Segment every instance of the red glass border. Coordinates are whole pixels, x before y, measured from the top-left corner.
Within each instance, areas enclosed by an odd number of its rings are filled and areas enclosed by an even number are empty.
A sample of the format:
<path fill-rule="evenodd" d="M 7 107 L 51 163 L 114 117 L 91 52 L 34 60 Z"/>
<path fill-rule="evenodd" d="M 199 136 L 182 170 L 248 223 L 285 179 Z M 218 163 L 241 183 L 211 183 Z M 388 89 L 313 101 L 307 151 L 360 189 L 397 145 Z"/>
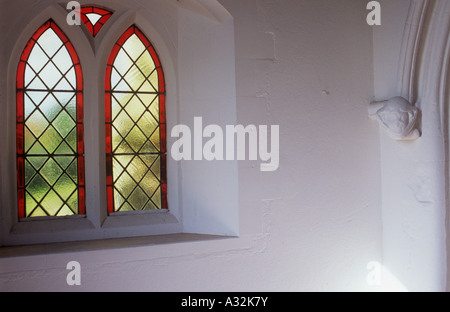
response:
<path fill-rule="evenodd" d="M 83 85 L 82 70 L 79 58 L 74 47 L 62 30 L 58 27 L 54 21 L 50 19 L 39 28 L 33 35 L 27 43 L 21 55 L 17 70 L 16 85 L 17 90 L 16 101 L 16 142 L 17 164 L 17 195 L 18 219 L 26 218 L 25 187 L 25 161 L 26 157 L 24 147 L 24 129 L 25 125 L 24 110 L 24 99 L 26 88 L 25 83 L 25 71 L 27 62 L 33 48 L 40 36 L 51 27 L 62 41 L 70 56 L 74 66 L 75 70 L 77 84 L 75 92 L 76 92 L 77 128 L 77 148 L 78 170 L 78 215 L 85 215 L 86 211 L 85 206 L 85 171 L 84 148 L 84 128 L 83 123 L 84 119 L 83 112 Z"/>
<path fill-rule="evenodd" d="M 102 9 L 97 7 L 89 6 L 83 6 L 80 10 L 80 17 L 82 21 L 92 36 L 95 37 L 101 29 L 111 17 L 113 13 L 114 12 L 108 11 L 110 10 Z M 98 14 L 102 16 L 97 22 L 94 26 L 87 16 L 90 13 L 93 13 Z"/>
<path fill-rule="evenodd" d="M 108 214 L 114 213 L 114 189 L 112 157 L 112 117 L 111 113 L 112 109 L 112 100 L 111 79 L 113 64 L 123 44 L 134 34 L 138 36 L 149 52 L 157 68 L 159 83 L 158 87 L 159 101 L 159 121 L 161 162 L 161 183 L 160 187 L 161 191 L 162 209 L 168 209 L 167 190 L 167 139 L 166 135 L 165 81 L 164 74 L 158 54 L 148 39 L 136 25 L 132 25 L 121 35 L 114 46 L 108 59 L 105 77 L 105 132 L 106 166 L 107 202 L 107 210 Z"/>

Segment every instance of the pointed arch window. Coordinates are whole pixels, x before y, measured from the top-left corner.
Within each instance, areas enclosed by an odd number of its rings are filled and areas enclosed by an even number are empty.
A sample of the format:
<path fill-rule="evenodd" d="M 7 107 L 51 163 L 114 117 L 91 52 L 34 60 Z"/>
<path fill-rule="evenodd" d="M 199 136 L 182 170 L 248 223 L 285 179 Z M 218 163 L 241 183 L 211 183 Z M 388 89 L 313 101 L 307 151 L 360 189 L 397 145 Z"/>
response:
<path fill-rule="evenodd" d="M 92 6 L 83 6 L 80 10 L 80 17 L 82 22 L 84 23 L 91 35 L 95 37 L 104 25 L 111 17 L 113 13 L 110 11 L 105 9 Z"/>
<path fill-rule="evenodd" d="M 17 119 L 16 123 L 17 149 L 18 218 L 74 216 L 72 215 L 85 215 L 84 141 L 83 114 L 83 80 L 80 62 L 74 47 L 66 36 L 53 20 L 49 20 L 37 30 L 27 44 L 21 56 L 17 73 Z"/>
<path fill-rule="evenodd" d="M 108 213 L 136 211 L 143 211 L 167 209 L 166 146 L 165 89 L 164 74 L 157 53 L 148 39 L 134 24 L 123 34 L 114 46 L 108 61 L 105 83 L 106 150 Z"/>

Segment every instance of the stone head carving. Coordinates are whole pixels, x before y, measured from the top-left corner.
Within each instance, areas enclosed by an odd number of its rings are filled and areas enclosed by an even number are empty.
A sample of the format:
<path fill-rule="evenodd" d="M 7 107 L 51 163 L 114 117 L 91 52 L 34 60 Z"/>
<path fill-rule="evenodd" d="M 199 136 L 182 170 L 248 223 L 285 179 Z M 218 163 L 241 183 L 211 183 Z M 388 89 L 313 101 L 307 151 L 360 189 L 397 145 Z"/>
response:
<path fill-rule="evenodd" d="M 415 140 L 420 137 L 420 133 L 417 128 L 417 124 L 419 119 L 419 110 L 405 99 L 401 97 L 395 97 L 389 100 L 380 102 L 373 102 L 369 107 L 369 116 L 378 121 L 381 127 L 385 129 L 392 138 L 396 140 Z"/>

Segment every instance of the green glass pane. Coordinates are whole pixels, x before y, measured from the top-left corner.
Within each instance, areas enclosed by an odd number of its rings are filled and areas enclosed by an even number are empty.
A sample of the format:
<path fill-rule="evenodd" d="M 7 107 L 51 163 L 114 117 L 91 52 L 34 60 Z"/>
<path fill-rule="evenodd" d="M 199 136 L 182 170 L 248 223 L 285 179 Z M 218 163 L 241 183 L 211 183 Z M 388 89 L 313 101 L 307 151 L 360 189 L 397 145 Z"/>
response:
<path fill-rule="evenodd" d="M 125 80 L 132 89 L 134 91 L 136 91 L 140 89 L 140 88 L 146 80 L 146 79 L 137 66 L 133 66 L 124 77 Z"/>
<path fill-rule="evenodd" d="M 75 152 L 64 142 L 62 142 L 60 146 L 59 146 L 55 152 L 55 155 L 63 155 L 72 154 Z"/>
<path fill-rule="evenodd" d="M 145 143 L 146 142 L 146 138 L 144 134 L 136 127 L 134 127 L 130 132 L 126 138 L 126 141 L 135 152 L 139 152 L 139 151 Z"/>
<path fill-rule="evenodd" d="M 39 141 L 46 149 L 49 153 L 53 153 L 56 149 L 63 139 L 62 138 L 55 129 L 51 126 L 44 132 Z"/>
<path fill-rule="evenodd" d="M 70 153 L 73 153 L 77 151 L 77 134 L 76 129 L 75 127 L 65 139 L 67 143 L 68 143 L 71 148 L 73 152 Z"/>
<path fill-rule="evenodd" d="M 35 175 L 35 176 L 27 186 L 27 191 L 38 201 L 42 200 L 42 199 L 50 188 L 46 181 L 39 175 Z"/>
<path fill-rule="evenodd" d="M 25 151 L 28 152 L 28 151 L 32 146 L 35 143 L 36 139 L 32 133 L 31 133 L 27 127 L 25 127 L 24 136 L 25 147 Z"/>
<path fill-rule="evenodd" d="M 35 136 L 35 137 L 39 137 L 45 130 L 48 126 L 49 124 L 47 120 L 45 118 L 39 111 L 35 111 L 28 119 L 25 123 L 28 128 Z"/>
<path fill-rule="evenodd" d="M 145 163 L 147 167 L 151 167 L 156 160 L 159 156 L 157 155 L 139 155 L 140 159 Z"/>
<path fill-rule="evenodd" d="M 116 150 L 121 143 L 123 139 L 120 135 L 115 129 L 116 128 L 112 128 L 112 146 L 113 150 Z"/>
<path fill-rule="evenodd" d="M 47 154 L 47 152 L 42 146 L 37 140 L 28 152 L 29 155 L 38 155 Z"/>
<path fill-rule="evenodd" d="M 117 157 L 116 157 L 114 158 L 113 159 L 113 180 L 116 181 L 119 179 L 122 174 L 124 170 L 122 166 L 119 161 L 116 160 Z"/>
<path fill-rule="evenodd" d="M 38 207 L 34 210 L 28 210 L 28 207 L 27 210 L 27 217 L 44 217 L 49 215 L 40 207 Z"/>
<path fill-rule="evenodd" d="M 148 211 L 157 210 L 161 209 L 159 208 L 151 201 L 149 201 L 146 205 L 143 210 Z"/>
<path fill-rule="evenodd" d="M 131 93 L 114 93 L 113 96 L 113 98 L 117 100 L 117 103 L 119 103 L 121 107 L 119 108 L 125 107 L 131 99 L 133 96 L 133 94 Z"/>
<path fill-rule="evenodd" d="M 116 212 L 118 209 L 119 211 L 121 207 L 126 201 L 125 199 L 119 192 L 115 191 L 114 194 L 114 203 L 116 208 Z"/>
<path fill-rule="evenodd" d="M 125 111 L 122 111 L 113 122 L 113 125 L 116 130 L 120 133 L 122 137 L 125 137 L 132 128 L 134 126 L 134 122 L 131 119 L 126 113 Z"/>
<path fill-rule="evenodd" d="M 146 77 L 150 76 L 150 75 L 155 69 L 156 68 L 153 60 L 149 52 L 147 50 L 139 59 L 136 63 L 136 64 L 145 76 Z"/>
<path fill-rule="evenodd" d="M 137 187 L 130 196 L 128 200 L 128 203 L 132 206 L 134 210 L 142 210 L 149 199 L 148 197 L 141 188 Z"/>
<path fill-rule="evenodd" d="M 141 161 L 139 157 L 135 157 L 132 161 L 128 166 L 126 170 L 137 182 L 139 182 L 148 170 L 148 167 Z"/>
<path fill-rule="evenodd" d="M 71 179 L 76 182 L 78 181 L 78 170 L 77 161 L 75 161 L 70 164 L 66 171 L 66 172 Z"/>
<path fill-rule="evenodd" d="M 145 135 L 145 136 L 149 138 L 158 127 L 158 123 L 155 119 L 149 112 L 145 112 L 137 123 L 138 125 Z"/>
<path fill-rule="evenodd" d="M 157 84 L 156 86 L 152 86 L 149 81 L 150 80 L 146 80 L 143 85 L 142 85 L 138 91 L 139 92 L 157 92 Z"/>
<path fill-rule="evenodd" d="M 57 156 L 54 158 L 57 163 L 62 167 L 62 169 L 66 170 L 69 165 L 75 160 L 75 157 L 69 156 Z"/>
<path fill-rule="evenodd" d="M 159 126 L 158 128 L 153 134 L 150 139 L 150 140 L 153 144 L 159 151 L 160 147 L 160 137 Z"/>
<path fill-rule="evenodd" d="M 65 174 L 63 174 L 59 180 L 57 182 L 54 187 L 55 192 L 59 194 L 62 199 L 67 200 L 76 189 L 76 186 L 72 179 L 70 178 Z"/>
<path fill-rule="evenodd" d="M 115 157 L 115 161 L 116 159 L 124 169 L 130 162 L 131 162 L 134 157 L 133 155 L 116 155 Z"/>
<path fill-rule="evenodd" d="M 152 200 L 159 209 L 161 209 L 162 205 L 161 200 L 161 191 L 159 187 L 158 190 L 157 190 L 152 198 Z"/>
<path fill-rule="evenodd" d="M 61 106 L 53 95 L 49 94 L 39 106 L 39 108 L 47 119 L 51 122 L 55 119 L 57 115 L 61 112 L 62 108 Z"/>
<path fill-rule="evenodd" d="M 153 167 L 152 165 L 151 169 L 153 173 L 158 179 L 159 181 L 161 178 L 160 172 L 161 168 L 160 169 L 161 162 L 159 158 L 155 163 L 154 161 Z"/>
<path fill-rule="evenodd" d="M 133 211 L 133 209 L 128 202 L 125 202 L 120 209 L 116 209 L 116 211 L 125 212 L 129 212 Z"/>
<path fill-rule="evenodd" d="M 119 103 L 113 95 L 112 99 L 112 103 L 111 107 L 112 111 L 112 120 L 116 119 L 116 118 L 121 111 L 122 109 L 121 105 Z"/>
<path fill-rule="evenodd" d="M 29 193 L 26 193 L 26 215 L 29 215 L 38 205 L 37 203 Z"/>
<path fill-rule="evenodd" d="M 75 215 L 75 213 L 66 205 L 65 204 L 57 214 L 57 216 L 68 216 Z"/>
<path fill-rule="evenodd" d="M 129 69 L 130 69 L 133 64 L 133 62 L 123 49 L 120 49 L 115 60 L 113 64 L 115 68 L 121 76 L 124 76 Z"/>
<path fill-rule="evenodd" d="M 152 86 L 155 90 L 157 90 L 159 85 L 158 72 L 156 71 L 154 71 L 151 75 L 149 79 L 150 82 Z"/>
<path fill-rule="evenodd" d="M 77 120 L 77 116 L 75 115 L 77 114 L 76 97 L 74 94 L 73 96 L 70 100 L 66 105 L 65 108 L 67 112 L 72 118 L 73 120 Z"/>
<path fill-rule="evenodd" d="M 129 197 L 129 196 L 133 190 L 136 185 L 136 184 L 132 178 L 126 173 L 128 172 L 124 172 L 121 176 L 115 183 L 115 188 L 125 197 Z"/>
<path fill-rule="evenodd" d="M 76 124 L 73 120 L 69 115 L 69 114 L 64 111 L 60 113 L 60 115 L 54 120 L 53 124 L 56 130 L 60 133 L 62 137 L 65 137 L 69 134 L 70 130 L 71 132 L 76 125 Z"/>
<path fill-rule="evenodd" d="M 59 178 L 63 172 L 62 170 L 56 162 L 51 158 L 50 158 L 40 171 L 39 171 L 42 176 L 50 185 L 54 185 L 55 183 Z"/>
<path fill-rule="evenodd" d="M 26 186 L 33 177 L 36 172 L 36 171 L 31 164 L 27 161 L 25 161 L 25 184 Z"/>
<path fill-rule="evenodd" d="M 144 145 L 140 151 L 142 153 L 158 153 L 159 151 L 153 144 L 151 141 L 147 141 Z"/>
<path fill-rule="evenodd" d="M 157 96 L 155 100 L 154 98 L 153 101 L 151 103 L 150 109 L 149 109 L 155 119 L 159 122 L 159 96 Z"/>
<path fill-rule="evenodd" d="M 41 168 L 48 159 L 48 157 L 30 156 L 26 158 L 28 159 L 27 160 L 35 169 L 36 170 L 40 170 Z"/>
<path fill-rule="evenodd" d="M 139 99 L 138 97 L 134 96 L 130 101 L 125 108 L 125 109 L 128 114 L 132 119 L 135 122 L 137 122 L 145 111 L 147 109 L 146 108 Z"/>
<path fill-rule="evenodd" d="M 148 172 L 143 179 L 140 184 L 141 188 L 146 192 L 148 196 L 152 196 L 155 191 L 156 191 L 160 184 L 160 183 L 157 178 L 156 178 L 152 172 Z"/>
<path fill-rule="evenodd" d="M 124 43 L 123 48 L 131 58 L 135 62 L 142 54 L 146 49 L 144 45 L 137 35 L 133 33 L 133 35 L 129 37 L 127 41 Z"/>
<path fill-rule="evenodd" d="M 75 214 L 78 214 L 78 192 L 75 192 L 69 199 L 67 202 L 67 204 L 71 209 L 71 210 L 75 212 Z"/>
<path fill-rule="evenodd" d="M 115 153 L 119 154 L 122 153 L 134 153 L 133 149 L 124 141 L 122 141 L 122 142 L 117 148 L 115 151 Z"/>
<path fill-rule="evenodd" d="M 158 96 L 154 94 L 139 93 L 137 95 L 141 101 L 147 108 L 151 106 L 157 99 Z M 157 106 L 156 108 L 158 111 L 159 113 L 159 105 L 155 105 Z M 156 114 L 159 115 L 159 114 L 160 113 Z"/>
<path fill-rule="evenodd" d="M 64 203 L 58 195 L 52 190 L 49 191 L 49 192 L 42 201 L 41 204 L 42 208 L 47 212 L 49 216 L 56 216 L 57 213 L 60 209 Z"/>

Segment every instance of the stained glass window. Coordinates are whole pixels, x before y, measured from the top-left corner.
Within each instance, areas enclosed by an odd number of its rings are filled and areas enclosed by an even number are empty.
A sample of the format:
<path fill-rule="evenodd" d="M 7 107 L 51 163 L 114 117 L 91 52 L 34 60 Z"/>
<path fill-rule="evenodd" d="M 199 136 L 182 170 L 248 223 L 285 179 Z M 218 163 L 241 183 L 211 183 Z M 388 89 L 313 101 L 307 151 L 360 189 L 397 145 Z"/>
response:
<path fill-rule="evenodd" d="M 90 33 L 95 37 L 103 26 L 109 19 L 112 15 L 112 12 L 108 11 L 108 10 L 91 6 L 85 6 L 80 8 L 80 16 L 82 21 L 85 25 Z"/>
<path fill-rule="evenodd" d="M 70 216 L 85 215 L 84 146 L 82 76 L 80 61 L 74 48 L 66 36 L 53 21 L 49 21 L 39 28 L 29 41 L 20 58 L 17 75 L 17 154 L 18 212 L 19 218 Z"/>
<path fill-rule="evenodd" d="M 108 213 L 121 212 L 159 210 L 168 208 L 167 197 L 166 156 L 165 84 L 162 67 L 156 52 L 151 43 L 139 29 L 133 25 L 122 35 L 115 45 L 108 61 L 105 83 L 106 92 L 105 97 L 107 185 L 108 207 Z"/>

